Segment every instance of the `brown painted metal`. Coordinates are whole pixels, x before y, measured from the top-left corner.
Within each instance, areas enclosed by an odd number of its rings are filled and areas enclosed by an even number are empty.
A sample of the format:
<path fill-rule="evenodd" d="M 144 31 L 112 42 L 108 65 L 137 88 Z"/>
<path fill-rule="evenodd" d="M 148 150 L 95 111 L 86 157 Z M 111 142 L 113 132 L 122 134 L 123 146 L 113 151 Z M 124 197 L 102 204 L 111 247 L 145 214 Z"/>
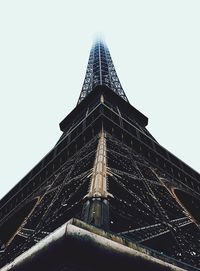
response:
<path fill-rule="evenodd" d="M 102 130 L 100 134 L 99 140 L 97 148 L 95 160 L 92 172 L 92 176 L 88 195 L 85 197 L 92 198 L 106 198 L 108 197 L 107 186 L 107 162 L 106 137 L 105 133 L 102 128 Z"/>
<path fill-rule="evenodd" d="M 97 145 L 96 155 L 92 172 L 89 190 L 89 193 L 85 197 L 87 200 L 84 205 L 83 210 L 83 220 L 88 223 L 105 229 L 109 229 L 109 206 L 108 197 L 112 195 L 108 193 L 107 188 L 108 187 L 107 180 L 107 154 L 106 139 L 106 135 L 102 127 L 99 137 L 98 146 Z"/>

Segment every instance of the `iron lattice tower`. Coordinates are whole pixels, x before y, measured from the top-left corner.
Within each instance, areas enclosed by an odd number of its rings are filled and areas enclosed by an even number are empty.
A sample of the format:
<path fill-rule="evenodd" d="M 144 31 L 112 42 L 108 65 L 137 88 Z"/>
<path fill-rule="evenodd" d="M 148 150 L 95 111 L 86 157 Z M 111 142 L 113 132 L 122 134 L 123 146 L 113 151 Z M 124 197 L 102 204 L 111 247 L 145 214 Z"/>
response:
<path fill-rule="evenodd" d="M 98 40 L 98 41 L 94 43 L 91 49 L 88 63 L 85 78 L 81 92 L 78 102 L 79 103 L 97 86 L 104 85 L 108 87 L 121 97 L 126 101 L 128 102 L 128 100 L 125 94 L 118 77 L 108 49 L 105 43 L 104 43 L 100 40 Z"/>
<path fill-rule="evenodd" d="M 45 237 L 49 236 L 62 225 L 72 218 L 79 219 L 74 221 L 88 230 L 90 224 L 95 233 L 103 229 L 103 237 L 108 231 L 110 236 L 115 233 L 115 239 L 136 245 L 139 251 L 145 252 L 155 258 L 175 265 L 178 269 L 153 269 L 157 270 L 198 270 L 200 266 L 200 232 L 199 228 L 200 218 L 200 175 L 178 158 L 161 146 L 147 130 L 148 118 L 129 103 L 118 78 L 107 47 L 102 41 L 96 41 L 91 50 L 85 78 L 77 106 L 60 124 L 60 128 L 63 133 L 59 140 L 54 147 L 0 202 L 0 266 L 3 270 L 23 270 L 13 263 L 11 267 L 6 265 L 23 253 L 30 255 L 29 249 L 36 247 Z M 58 266 L 52 270 L 92 270 L 79 267 L 64 267 Z M 129 270 L 124 261 L 123 266 Z"/>

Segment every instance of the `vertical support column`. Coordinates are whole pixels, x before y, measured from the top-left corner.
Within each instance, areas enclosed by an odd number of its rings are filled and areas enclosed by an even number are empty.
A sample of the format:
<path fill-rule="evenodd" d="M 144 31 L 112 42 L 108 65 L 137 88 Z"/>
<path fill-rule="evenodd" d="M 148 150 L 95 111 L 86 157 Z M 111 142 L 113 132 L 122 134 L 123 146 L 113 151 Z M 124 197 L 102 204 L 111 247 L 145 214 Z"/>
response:
<path fill-rule="evenodd" d="M 107 158 L 106 141 L 106 137 L 105 133 L 102 128 L 100 134 L 96 154 L 94 165 L 92 171 L 91 179 L 90 183 L 89 192 L 85 197 L 86 201 L 83 207 L 82 218 L 86 223 L 108 230 L 109 226 L 109 204 L 108 200 L 109 194 L 107 190 Z"/>

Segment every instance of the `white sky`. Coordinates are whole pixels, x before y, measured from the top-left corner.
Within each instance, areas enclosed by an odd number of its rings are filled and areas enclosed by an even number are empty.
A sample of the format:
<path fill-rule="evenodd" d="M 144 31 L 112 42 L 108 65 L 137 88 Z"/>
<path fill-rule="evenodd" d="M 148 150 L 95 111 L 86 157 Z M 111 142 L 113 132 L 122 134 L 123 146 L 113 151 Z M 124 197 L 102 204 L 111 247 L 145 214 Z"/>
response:
<path fill-rule="evenodd" d="M 0 0 L 0 118 L 1 129 L 0 138 L 0 198 L 6 193 L 51 149 L 58 139 L 60 135 L 58 124 L 75 106 L 80 93 L 84 77 L 90 49 L 95 33 L 102 33 L 110 50 L 119 78 L 131 104 L 149 117 L 149 129 L 158 142 L 199 172 L 200 131 L 199 122 L 200 109 L 199 105 L 200 93 L 200 1 L 168 0 L 146 0 L 125 0 L 121 1 L 113 0 L 78 0 L 53 1 L 49 0 Z"/>

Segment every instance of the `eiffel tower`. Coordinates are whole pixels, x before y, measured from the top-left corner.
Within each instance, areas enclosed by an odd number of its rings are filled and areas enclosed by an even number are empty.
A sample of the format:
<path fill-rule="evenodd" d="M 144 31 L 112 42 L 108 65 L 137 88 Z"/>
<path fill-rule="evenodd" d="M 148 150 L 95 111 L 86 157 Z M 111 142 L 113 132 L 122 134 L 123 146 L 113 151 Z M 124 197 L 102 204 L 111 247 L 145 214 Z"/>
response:
<path fill-rule="evenodd" d="M 108 48 L 103 41 L 97 40 L 92 47 L 90 54 L 83 86 L 76 106 L 73 111 L 68 114 L 60 124 L 62 135 L 50 152 L 10 191 L 0 200 L 0 271 L 32 270 L 55 271 L 123 270 L 180 270 L 200 270 L 200 175 L 194 170 L 159 144 L 146 128 L 148 121 L 147 117 L 130 104 L 118 78 Z"/>

